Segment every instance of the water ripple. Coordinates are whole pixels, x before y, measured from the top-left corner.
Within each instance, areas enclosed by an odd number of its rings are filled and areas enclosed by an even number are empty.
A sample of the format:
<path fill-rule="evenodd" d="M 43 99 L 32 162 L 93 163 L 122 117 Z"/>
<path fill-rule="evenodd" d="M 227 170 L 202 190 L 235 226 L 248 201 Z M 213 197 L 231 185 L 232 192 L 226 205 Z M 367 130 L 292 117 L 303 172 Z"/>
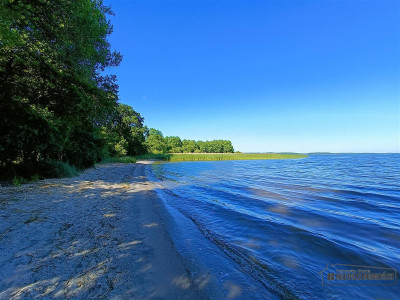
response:
<path fill-rule="evenodd" d="M 168 163 L 152 165 L 152 173 L 164 183 L 167 203 L 177 209 L 194 223 L 206 237 L 219 247 L 245 273 L 258 281 L 268 290 L 285 299 L 331 299 L 357 297 L 394 299 L 398 291 L 395 287 L 370 286 L 364 287 L 346 287 L 322 286 L 319 272 L 328 264 L 336 263 L 394 268 L 400 264 L 400 154 L 345 154 L 341 155 L 315 155 L 299 160 L 239 161 Z"/>

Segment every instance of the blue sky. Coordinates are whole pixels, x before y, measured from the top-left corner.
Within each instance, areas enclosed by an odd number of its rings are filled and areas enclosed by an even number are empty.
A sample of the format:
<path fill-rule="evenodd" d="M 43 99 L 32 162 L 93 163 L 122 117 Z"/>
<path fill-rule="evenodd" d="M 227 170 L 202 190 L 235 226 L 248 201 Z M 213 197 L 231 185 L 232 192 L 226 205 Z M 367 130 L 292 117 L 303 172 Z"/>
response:
<path fill-rule="evenodd" d="M 118 76 L 121 102 L 130 105 L 144 116 L 146 125 L 159 129 L 166 135 L 176 135 L 182 138 L 201 140 L 230 139 L 237 151 L 276 152 L 311 152 L 318 151 L 341 152 L 400 152 L 400 1 L 130 1 L 106 0 L 117 15 L 111 18 L 115 30 L 110 39 L 111 46 L 122 53 L 124 58 L 119 68 L 111 71 Z"/>

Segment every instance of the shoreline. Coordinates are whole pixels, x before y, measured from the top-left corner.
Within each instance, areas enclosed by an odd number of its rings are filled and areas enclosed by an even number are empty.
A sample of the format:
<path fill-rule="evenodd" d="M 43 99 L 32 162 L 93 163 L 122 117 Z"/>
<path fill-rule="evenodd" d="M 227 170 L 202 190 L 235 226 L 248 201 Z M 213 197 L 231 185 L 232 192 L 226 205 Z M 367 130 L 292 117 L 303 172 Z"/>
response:
<path fill-rule="evenodd" d="M 0 266 L 0 298 L 16 299 L 31 297 L 73 298 L 77 299 L 106 297 L 146 299 L 156 298 L 177 299 L 183 298 L 204 299 L 213 282 L 201 282 L 193 280 L 184 260 L 176 250 L 164 223 L 163 212 L 166 208 L 156 193 L 154 183 L 145 177 L 145 166 L 155 161 L 139 161 L 134 164 L 104 164 L 85 171 L 78 177 L 62 179 L 50 179 L 15 187 L 0 187 Z"/>
<path fill-rule="evenodd" d="M 166 153 L 164 154 L 150 154 L 139 156 L 138 159 L 142 159 L 149 160 L 155 159 L 168 162 L 196 161 L 209 161 L 242 160 L 269 160 L 292 159 L 299 159 L 308 157 L 308 155 L 302 154 L 294 154 L 272 153 Z"/>

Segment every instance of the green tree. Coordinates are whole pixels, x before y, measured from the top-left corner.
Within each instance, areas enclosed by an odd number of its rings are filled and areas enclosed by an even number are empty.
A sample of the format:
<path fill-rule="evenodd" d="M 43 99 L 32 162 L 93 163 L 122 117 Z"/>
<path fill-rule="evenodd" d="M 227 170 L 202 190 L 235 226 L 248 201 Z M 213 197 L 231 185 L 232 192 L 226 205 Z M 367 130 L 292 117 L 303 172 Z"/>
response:
<path fill-rule="evenodd" d="M 167 146 L 167 151 L 170 152 L 174 153 L 178 153 L 182 152 L 182 143 L 181 139 L 177 136 L 168 136 L 164 138 Z"/>
<path fill-rule="evenodd" d="M 234 153 L 234 149 L 231 141 L 227 140 L 224 140 L 223 143 L 223 152 L 226 153 Z"/>
<path fill-rule="evenodd" d="M 207 152 L 205 150 L 205 142 L 200 140 L 196 142 L 196 147 L 198 151 L 197 152 L 203 153 Z"/>
<path fill-rule="evenodd" d="M 196 143 L 198 151 L 196 149 L 195 152 L 210 153 L 233 153 L 234 151 L 231 141 L 227 140 L 215 140 L 211 141 L 197 141 Z"/>
<path fill-rule="evenodd" d="M 196 141 L 192 140 L 188 140 L 184 139 L 182 142 L 182 151 L 186 153 L 192 153 L 197 149 L 197 145 Z"/>
<path fill-rule="evenodd" d="M 91 166 L 102 158 L 106 145 L 101 133 L 101 127 L 108 123 L 116 110 L 118 87 L 116 83 L 116 77 L 111 75 L 101 75 L 106 68 L 116 66 L 120 63 L 122 57 L 119 53 L 111 51 L 107 38 L 112 31 L 112 26 L 105 16 L 112 13 L 109 7 L 103 5 L 102 0 L 18 0 L 1 0 L 0 11 L 0 166 L 6 169 L 12 168 L 16 164 L 35 165 L 46 160 L 66 161 L 80 168 Z"/>
<path fill-rule="evenodd" d="M 147 133 L 147 127 L 143 126 L 144 118 L 130 106 L 125 104 L 119 104 L 116 110 L 113 120 L 109 122 L 107 126 L 104 126 L 102 132 L 107 142 L 108 150 L 109 155 L 113 156 L 132 155 L 132 156 L 146 153 L 146 148 L 144 144 Z"/>
<path fill-rule="evenodd" d="M 149 153 L 158 154 L 167 152 L 167 145 L 165 140 L 161 131 L 151 128 L 149 131 L 145 144 Z"/>

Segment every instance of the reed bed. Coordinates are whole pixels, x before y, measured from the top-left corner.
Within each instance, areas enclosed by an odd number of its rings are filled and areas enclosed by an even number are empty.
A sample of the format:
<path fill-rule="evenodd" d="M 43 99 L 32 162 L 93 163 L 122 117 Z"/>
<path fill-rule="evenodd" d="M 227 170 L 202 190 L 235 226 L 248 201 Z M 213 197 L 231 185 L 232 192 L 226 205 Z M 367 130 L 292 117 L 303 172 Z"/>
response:
<path fill-rule="evenodd" d="M 101 162 L 101 164 L 110 163 L 134 163 L 137 161 L 136 157 L 132 156 L 125 156 L 121 157 L 112 157 L 104 158 Z"/>
<path fill-rule="evenodd" d="M 171 153 L 169 154 L 149 154 L 137 157 L 138 160 L 143 159 L 155 159 L 169 161 L 209 161 L 232 160 L 256 160 L 279 159 L 295 159 L 307 157 L 307 155 L 299 154 L 291 154 L 269 153 Z"/>

